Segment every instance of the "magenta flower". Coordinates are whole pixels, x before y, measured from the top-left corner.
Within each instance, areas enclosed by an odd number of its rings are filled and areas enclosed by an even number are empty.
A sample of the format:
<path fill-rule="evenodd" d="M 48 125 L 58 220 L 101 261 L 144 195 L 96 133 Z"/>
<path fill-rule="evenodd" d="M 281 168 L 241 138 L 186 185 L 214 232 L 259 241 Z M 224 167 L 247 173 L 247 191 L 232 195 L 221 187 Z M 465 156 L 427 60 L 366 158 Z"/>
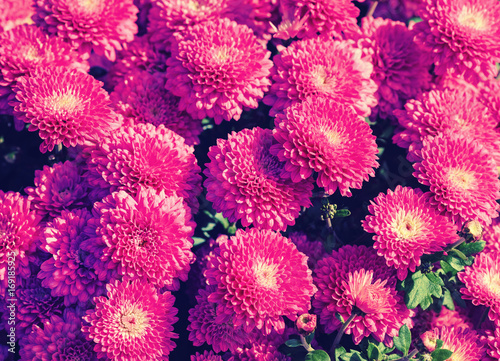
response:
<path fill-rule="evenodd" d="M 313 172 L 318 172 L 316 182 L 320 187 L 324 187 L 326 193 L 332 194 L 338 189 L 343 196 L 351 196 L 350 188 L 361 189 L 363 180 L 368 181 L 369 177 L 375 175 L 374 168 L 378 167 L 376 154 L 378 153 L 376 142 L 369 125 L 349 107 L 334 101 L 333 99 L 321 96 L 316 98 L 310 98 L 301 103 L 295 103 L 276 117 L 273 135 L 278 144 L 272 146 L 270 152 L 276 155 L 280 161 L 285 162 L 284 169 L 295 183 L 312 176 Z"/>
<path fill-rule="evenodd" d="M 119 282 L 111 283 L 106 286 L 108 291 L 107 296 L 101 296 L 94 299 L 96 304 L 95 309 L 87 310 L 87 314 L 83 319 L 90 325 L 84 324 L 81 328 L 88 340 L 94 341 L 94 348 L 99 358 L 108 358 L 114 360 L 122 360 L 135 361 L 144 360 L 145 355 L 152 361 L 166 360 L 168 355 L 175 347 L 175 343 L 171 339 L 179 336 L 173 332 L 173 325 L 177 320 L 177 309 L 173 307 L 175 299 L 170 292 L 158 294 L 155 288 L 150 284 L 136 280 L 132 282 Z"/>
<path fill-rule="evenodd" d="M 263 102 L 272 107 L 269 115 L 274 116 L 294 103 L 302 102 L 309 97 L 317 97 L 322 96 L 330 99 L 334 102 L 353 106 L 358 114 L 365 116 L 369 115 L 372 107 L 378 105 L 374 94 L 378 87 L 371 78 L 373 70 L 373 65 L 362 57 L 362 50 L 353 47 L 351 42 L 327 40 L 319 38 L 294 42 L 287 48 L 273 58 L 274 64 L 272 71 L 273 84 L 269 93 L 264 97 Z"/>
<path fill-rule="evenodd" d="M 221 357 L 221 356 L 214 354 L 213 351 L 204 351 L 203 355 L 197 352 L 196 353 L 196 354 L 190 356 L 190 361 L 223 361 Z"/>
<path fill-rule="evenodd" d="M 397 186 L 394 192 L 388 189 L 387 194 L 381 193 L 373 200 L 368 208 L 370 213 L 362 223 L 365 231 L 377 234 L 372 238 L 376 241 L 372 248 L 377 250 L 378 255 L 384 257 L 388 266 L 396 268 L 398 279 L 403 280 L 407 277 L 408 270 L 415 273 L 416 267 L 421 265 L 420 257 L 425 254 L 430 254 L 441 250 L 447 245 L 457 240 L 456 227 L 448 218 L 438 212 L 431 204 L 429 200 L 431 194 L 407 187 Z"/>
<path fill-rule="evenodd" d="M 218 303 L 216 322 L 221 323 L 231 321 L 235 327 L 243 326 L 247 333 L 258 328 L 265 334 L 269 334 L 273 328 L 281 334 L 285 328 L 283 315 L 294 321 L 298 315 L 308 311 L 310 307 L 310 300 L 316 289 L 312 282 L 311 272 L 307 266 L 307 257 L 298 251 L 295 246 L 290 240 L 271 230 L 259 230 L 254 228 L 247 231 L 238 230 L 235 236 L 222 243 L 215 251 L 215 257 L 209 261 L 208 267 L 205 273 L 208 285 L 214 285 L 218 289 L 209 295 L 208 302 Z"/>
<path fill-rule="evenodd" d="M 17 26 L 24 24 L 29 24 L 32 22 L 31 17 L 34 12 L 32 5 L 32 1 L 28 0 L 2 0 L 2 6 L 0 9 L 0 32 L 5 32 L 10 30 Z"/>
<path fill-rule="evenodd" d="M 454 355 L 448 360 L 480 361 L 484 361 L 486 348 L 484 342 L 474 330 L 467 328 L 448 327 L 444 326 L 441 328 L 436 328 L 421 335 L 421 338 L 426 348 L 431 352 L 435 350 L 436 346 L 437 340 L 443 341 L 442 348 L 452 351 Z"/>
<path fill-rule="evenodd" d="M 54 34 L 68 42 L 82 53 L 89 53 L 93 50 L 97 55 L 105 55 L 109 60 L 114 61 L 116 56 L 115 50 L 121 50 L 125 44 L 132 41 L 138 30 L 136 23 L 138 9 L 133 4 L 133 0 L 111 0 L 79 1 L 53 0 L 36 0 L 34 4 L 36 12 L 34 18 L 35 23 L 50 34 Z"/>
<path fill-rule="evenodd" d="M 214 118 L 216 124 L 220 124 L 223 120 L 239 119 L 244 109 L 255 109 L 271 84 L 269 76 L 272 63 L 269 59 L 271 53 L 258 43 L 256 36 L 247 26 L 238 24 L 227 19 L 220 19 L 193 26 L 189 32 L 175 35 L 175 40 L 172 46 L 172 55 L 167 61 L 167 80 L 166 87 L 175 95 L 180 97 L 179 110 L 186 110 L 194 119 L 202 119 L 208 116 Z"/>
<path fill-rule="evenodd" d="M 270 22 L 274 20 L 277 16 L 278 0 L 226 0 L 226 5 L 224 9 L 223 16 L 235 21 L 240 24 L 247 25 L 255 34 L 258 38 L 266 41 L 271 39 L 271 34 L 272 28 Z"/>
<path fill-rule="evenodd" d="M 215 210 L 221 213 L 231 221 L 241 220 L 243 227 L 252 225 L 262 229 L 286 230 L 287 225 L 294 225 L 302 207 L 310 207 L 313 186 L 311 180 L 305 180 L 295 183 L 289 179 L 281 177 L 284 164 L 269 152 L 273 140 L 272 131 L 256 127 L 252 129 L 245 129 L 237 133 L 233 132 L 229 135 L 227 140 L 218 139 L 217 145 L 210 148 L 208 155 L 210 160 L 205 171 L 207 178 L 204 184 L 207 189 L 207 200 L 211 201 Z"/>

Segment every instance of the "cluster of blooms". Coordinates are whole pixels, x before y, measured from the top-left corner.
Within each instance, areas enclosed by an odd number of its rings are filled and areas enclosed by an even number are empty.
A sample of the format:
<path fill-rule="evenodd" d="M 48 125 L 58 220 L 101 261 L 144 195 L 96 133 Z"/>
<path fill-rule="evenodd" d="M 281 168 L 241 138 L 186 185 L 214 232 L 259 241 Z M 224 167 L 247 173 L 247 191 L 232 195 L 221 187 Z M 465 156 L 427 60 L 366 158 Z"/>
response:
<path fill-rule="evenodd" d="M 356 345 L 369 336 L 389 347 L 403 325 L 413 330 L 415 340 L 424 354 L 441 347 L 453 351 L 453 360 L 500 360 L 500 81 L 496 79 L 496 63 L 500 62 L 500 3 L 496 0 L 390 0 L 377 7 L 378 1 L 317 0 L 0 0 L 0 123 L 5 120 L 18 131 L 39 132 L 41 153 L 51 152 L 60 160 L 35 171 L 33 184 L 20 192 L 0 190 L 0 338 L 11 329 L 9 300 L 16 299 L 16 351 L 21 360 L 167 360 L 176 347 L 178 314 L 187 314 L 189 339 L 198 349 L 190 354 L 191 361 L 292 360 L 278 349 L 289 337 L 296 338 L 316 332 L 349 334 Z M 392 141 L 406 152 L 418 188 L 400 185 L 371 192 L 359 226 L 374 242 L 361 244 L 352 239 L 335 244 L 328 215 L 329 236 L 307 234 L 321 222 L 304 226 L 299 217 L 317 205 L 317 197 L 356 197 L 367 182 L 385 167 L 378 150 L 388 139 L 377 139 L 371 121 L 394 130 Z M 423 268 L 440 269 L 439 263 L 428 265 L 420 259 L 457 243 L 457 232 L 472 221 L 484 227 L 485 250 L 457 274 L 457 293 L 470 307 L 438 312 L 409 309 L 400 283 Z M 195 250 L 194 237 L 217 228 L 196 224 L 200 214 L 217 219 L 226 228 Z M 193 296 L 187 312 L 178 312 L 184 305 L 175 297 L 185 290 L 180 281 L 190 283 Z M 487 321 L 473 324 L 467 313 L 486 308 Z M 211 130 L 228 129 L 221 138 L 207 140 L 205 135 Z M 370 8 L 369 14 L 357 23 L 363 5 Z M 422 18 L 417 24 L 409 21 L 414 15 Z M 0 347 L 0 361 L 8 358 Z M 97 76 L 96 63 L 105 75 Z"/>

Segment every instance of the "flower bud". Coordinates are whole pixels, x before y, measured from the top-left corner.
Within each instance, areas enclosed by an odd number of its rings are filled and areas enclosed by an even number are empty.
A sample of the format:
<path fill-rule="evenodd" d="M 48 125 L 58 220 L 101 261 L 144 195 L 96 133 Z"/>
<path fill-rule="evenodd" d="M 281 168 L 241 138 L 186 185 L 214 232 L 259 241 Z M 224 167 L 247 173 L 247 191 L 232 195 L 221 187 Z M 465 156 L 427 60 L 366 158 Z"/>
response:
<path fill-rule="evenodd" d="M 471 220 L 473 221 L 468 221 L 464 223 L 460 232 L 460 235 L 465 238 L 468 242 L 473 242 L 481 240 L 483 231 L 483 228 L 479 222 L 475 220 Z"/>
<path fill-rule="evenodd" d="M 305 313 L 307 314 L 303 314 L 297 319 L 296 324 L 298 331 L 302 334 L 309 334 L 313 332 L 315 330 L 317 322 L 317 317 L 315 314 L 311 314 Z"/>

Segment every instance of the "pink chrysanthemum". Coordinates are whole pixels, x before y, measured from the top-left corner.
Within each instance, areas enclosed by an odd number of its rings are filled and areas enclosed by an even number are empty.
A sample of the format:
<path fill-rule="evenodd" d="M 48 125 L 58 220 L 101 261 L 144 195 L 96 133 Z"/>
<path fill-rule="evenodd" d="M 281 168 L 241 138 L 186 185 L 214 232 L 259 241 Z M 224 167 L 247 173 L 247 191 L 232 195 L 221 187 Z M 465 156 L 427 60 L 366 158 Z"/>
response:
<path fill-rule="evenodd" d="M 67 161 L 63 163 L 57 163 L 51 167 L 45 165 L 42 171 L 38 170 L 35 171 L 34 187 L 28 187 L 24 190 L 28 195 L 31 202 L 31 206 L 35 209 L 42 215 L 48 214 L 52 217 L 56 217 L 60 215 L 63 210 L 68 210 L 76 208 L 84 208 L 88 203 L 87 197 L 88 187 L 82 175 L 82 170 L 75 162 Z"/>
<path fill-rule="evenodd" d="M 500 217 L 496 217 L 498 218 L 493 219 L 492 224 L 486 227 L 485 227 L 482 238 L 486 243 L 485 247 L 484 252 L 496 252 L 500 253 Z"/>
<path fill-rule="evenodd" d="M 221 357 L 221 356 L 214 354 L 213 351 L 204 351 L 203 355 L 197 352 L 196 353 L 195 355 L 191 355 L 190 360 L 193 361 L 223 361 Z"/>
<path fill-rule="evenodd" d="M 208 155 L 211 161 L 204 172 L 207 178 L 204 184 L 207 189 L 207 200 L 211 201 L 215 210 L 220 212 L 232 222 L 240 219 L 244 227 L 252 225 L 262 229 L 286 230 L 288 225 L 294 225 L 302 207 L 310 207 L 313 185 L 311 180 L 305 180 L 295 183 L 289 179 L 281 177 L 284 164 L 269 152 L 273 139 L 271 130 L 255 127 L 230 134 L 227 140 L 217 139 L 217 145 L 210 148 Z"/>
<path fill-rule="evenodd" d="M 411 329 L 412 325 L 411 317 L 414 313 L 406 308 L 403 297 L 396 290 L 396 276 L 395 271 L 386 266 L 384 258 L 377 255 L 375 249 L 362 246 L 352 246 L 348 245 L 341 248 L 319 261 L 315 270 L 314 280 L 318 290 L 313 301 L 313 306 L 316 308 L 320 323 L 324 325 L 326 333 L 330 333 L 340 328 L 342 324 L 335 316 L 338 312 L 346 321 L 354 311 L 358 313 L 348 327 L 345 332 L 353 335 L 353 340 L 357 344 L 365 337 L 372 335 L 376 340 L 388 344 L 392 342 L 391 338 L 397 335 L 401 326 L 406 323 Z"/>
<path fill-rule="evenodd" d="M 417 162 L 418 158 L 414 155 L 415 151 L 422 147 L 422 139 L 429 135 L 434 136 L 444 132 L 462 133 L 482 144 L 493 154 L 500 153 L 500 146 L 497 140 L 500 136 L 495 129 L 498 122 L 492 115 L 491 111 L 479 100 L 478 92 L 465 84 L 460 86 L 456 84 L 455 88 L 438 88 L 422 94 L 406 103 L 405 110 L 398 110 L 394 112 L 401 127 L 393 137 L 393 141 L 401 147 L 409 149 L 408 160 Z"/>
<path fill-rule="evenodd" d="M 440 75 L 448 71 L 458 75 L 463 74 L 467 79 L 476 83 L 480 79 L 485 80 L 491 76 L 494 63 L 500 61 L 500 45 L 497 40 L 500 36 L 500 5 L 497 0 L 424 0 L 423 5 L 420 9 L 420 16 L 424 20 L 414 25 L 416 33 L 416 41 L 422 44 L 427 49 L 435 64 L 435 72 Z"/>
<path fill-rule="evenodd" d="M 121 50 L 123 45 L 132 41 L 138 30 L 136 23 L 138 9 L 133 4 L 133 0 L 95 0 L 77 1 L 55 0 L 36 0 L 34 4 L 35 8 L 34 22 L 50 34 L 54 34 L 68 42 L 82 53 L 89 53 L 93 50 L 97 55 L 104 55 L 111 61 L 115 61 L 115 50 Z"/>
<path fill-rule="evenodd" d="M 177 196 L 166 197 L 164 192 L 156 193 L 152 188 L 141 188 L 134 198 L 123 191 L 115 192 L 105 198 L 100 202 L 94 204 L 94 218 L 89 223 L 89 228 L 85 232 L 94 237 L 83 242 L 81 247 L 85 250 L 93 253 L 101 261 L 95 266 L 98 272 L 103 274 L 111 269 L 116 269 L 119 276 L 123 276 L 124 280 L 138 279 L 149 282 L 160 288 L 179 289 L 179 279 L 186 281 L 190 265 L 195 260 L 191 249 L 193 245 L 192 240 L 195 224 L 190 218 L 190 211 L 181 198 Z"/>
<path fill-rule="evenodd" d="M 95 342 L 94 350 L 98 353 L 98 358 L 108 358 L 113 360 L 130 361 L 137 361 L 142 360 L 157 361 L 167 359 L 168 354 L 175 348 L 175 343 L 170 339 L 179 337 L 173 331 L 173 325 L 177 320 L 177 309 L 173 307 L 175 299 L 171 293 L 158 294 L 155 288 L 150 284 L 136 280 L 132 282 L 116 282 L 106 286 L 108 292 L 106 297 L 102 296 L 94 299 L 96 303 L 95 309 L 88 310 L 87 315 L 83 319 L 91 325 L 82 325 L 82 330 L 86 335 L 88 339 Z"/>
<path fill-rule="evenodd" d="M 238 348 L 229 359 L 228 361 L 291 361 L 291 357 L 286 356 L 277 349 L 284 343 L 292 333 L 296 333 L 296 331 L 287 328 L 283 334 L 279 334 L 274 331 L 268 335 L 264 335 L 256 331 L 255 336 L 250 345 Z"/>
<path fill-rule="evenodd" d="M 81 330 L 81 320 L 73 310 L 67 309 L 62 317 L 54 315 L 48 321 L 44 323 L 43 328 L 37 326 L 33 326 L 33 331 L 27 338 L 22 340 L 20 353 L 21 357 L 20 361 L 45 360 L 52 360 L 56 361 L 69 360 L 76 360 L 97 361 L 97 355 L 93 350 L 94 345 L 92 341 L 87 340 Z"/>
<path fill-rule="evenodd" d="M 185 112 L 177 110 L 180 99 L 171 94 L 165 87 L 165 76 L 161 73 L 156 73 L 152 75 L 145 71 L 137 71 L 129 74 L 123 82 L 116 86 L 114 92 L 110 94 L 111 99 L 120 113 L 125 117 L 139 122 L 150 123 L 156 126 L 163 124 L 166 128 L 170 129 L 183 137 L 188 145 L 192 145 L 199 144 L 199 135 L 203 129 L 200 120 L 194 120 Z"/>
<path fill-rule="evenodd" d="M 452 356 L 447 360 L 454 361 L 484 361 L 484 359 L 486 348 L 484 343 L 476 332 L 471 329 L 466 329 L 454 327 L 448 327 L 444 326 L 441 328 L 436 328 L 423 334 L 421 338 L 426 348 L 431 352 L 435 350 L 438 339 L 439 340 L 443 341 L 442 348 L 453 352 Z"/>
<path fill-rule="evenodd" d="M 214 118 L 216 124 L 220 124 L 223 120 L 239 119 L 244 109 L 252 109 L 256 108 L 271 84 L 269 77 L 271 67 L 270 52 L 257 42 L 257 38 L 248 27 L 226 19 L 220 19 L 193 26 L 188 33 L 175 35 L 175 40 L 172 46 L 172 57 L 167 60 L 167 80 L 166 87 L 175 95 L 180 97 L 179 110 L 186 110 L 194 119 L 202 119 L 208 116 Z"/>
<path fill-rule="evenodd" d="M 281 4 L 282 21 L 278 28 L 275 37 L 285 39 L 292 38 L 296 36 L 300 39 L 305 38 L 316 38 L 319 33 L 325 39 L 333 37 L 342 37 L 343 34 L 350 34 L 359 32 L 356 19 L 359 15 L 359 9 L 349 0 L 283 0 Z"/>
<path fill-rule="evenodd" d="M 231 320 L 219 324 L 216 320 L 216 314 L 217 304 L 209 302 L 208 298 L 210 294 L 216 290 L 216 286 L 208 286 L 207 290 L 201 288 L 196 298 L 197 303 L 195 307 L 189 310 L 189 315 L 188 319 L 190 323 L 186 329 L 190 331 L 189 340 L 193 342 L 194 346 L 200 346 L 206 343 L 212 346 L 214 351 L 218 353 L 228 351 L 234 352 L 239 347 L 244 346 L 247 342 L 251 341 L 251 337 L 246 333 L 242 327 L 234 327 Z"/>
<path fill-rule="evenodd" d="M 219 19 L 226 6 L 227 0 L 157 0 L 152 3 L 152 7 L 149 13 L 148 33 L 151 33 L 151 42 L 155 43 L 161 50 L 169 50 L 172 35 L 177 32 L 183 33 L 194 26 L 209 21 L 213 21 Z"/>
<path fill-rule="evenodd" d="M 337 188 L 343 196 L 351 196 L 350 188 L 361 189 L 363 180 L 368 181 L 369 177 L 375 175 L 374 168 L 378 168 L 376 139 L 367 123 L 349 107 L 337 102 L 330 98 L 319 97 L 308 99 L 301 103 L 295 103 L 287 109 L 284 114 L 278 114 L 275 120 L 275 128 L 272 134 L 279 144 L 271 146 L 271 153 L 277 155 L 278 159 L 285 162 L 284 170 L 289 173 L 292 181 L 297 182 L 312 176 L 313 172 L 319 173 L 315 182 L 329 194 L 333 194 Z"/>
<path fill-rule="evenodd" d="M 8 31 L 19 25 L 32 23 L 31 16 L 33 15 L 34 11 L 31 0 L 2 0 L 0 3 L 0 32 L 4 31 Z"/>
<path fill-rule="evenodd" d="M 99 139 L 120 126 L 120 120 L 110 107 L 110 101 L 107 92 L 101 88 L 102 83 L 96 80 L 92 76 L 76 70 L 69 70 L 63 67 L 54 68 L 40 68 L 31 72 L 31 76 L 26 76 L 19 78 L 15 89 L 17 101 L 10 104 L 14 106 L 14 115 L 26 123 L 30 123 L 28 130 L 33 131 L 39 130 L 39 136 L 44 140 L 40 146 L 40 151 L 44 153 L 53 150 L 55 146 L 62 143 L 67 147 L 86 144 L 99 141 Z"/>
<path fill-rule="evenodd" d="M 419 46 L 413 42 L 413 34 L 404 23 L 381 18 L 365 17 L 362 21 L 362 36 L 358 41 L 358 46 L 368 53 L 374 66 L 372 77 L 378 87 L 376 95 L 378 99 L 378 109 L 380 116 L 385 118 L 392 115 L 393 109 L 401 109 L 406 100 L 414 98 L 425 89 L 429 88 L 431 79 L 429 71 L 430 65 Z"/>
<path fill-rule="evenodd" d="M 472 303 L 477 306 L 482 305 L 490 307 L 488 314 L 490 320 L 495 322 L 496 327 L 500 327 L 500 253 L 494 252 L 488 253 L 480 253 L 475 259 L 474 264 L 470 267 L 466 267 L 464 272 L 458 274 L 459 279 L 465 284 L 465 288 L 460 289 L 464 299 L 472 300 Z"/>
<path fill-rule="evenodd" d="M 272 107 L 269 115 L 274 116 L 293 103 L 302 102 L 309 97 L 315 98 L 321 96 L 328 98 L 335 102 L 353 106 L 359 115 L 369 116 L 372 107 L 377 105 L 375 94 L 378 85 L 371 79 L 373 65 L 362 58 L 362 50 L 353 47 L 351 42 L 345 41 L 336 41 L 316 38 L 308 40 L 298 41 L 294 43 L 273 58 L 275 65 L 272 69 L 273 84 L 269 93 L 264 97 L 263 102 Z"/>
<path fill-rule="evenodd" d="M 155 189 L 157 192 L 164 191 L 166 196 L 177 195 L 185 199 L 195 214 L 198 207 L 198 201 L 196 197 L 201 193 L 201 182 L 200 169 L 194 155 L 194 148 L 185 144 L 184 138 L 161 125 L 157 127 L 151 124 L 139 123 L 135 124 L 126 124 L 107 138 L 102 140 L 99 146 L 88 149 L 89 154 L 87 179 L 99 194 L 99 199 L 113 191 L 124 190 L 132 195 L 136 194 L 141 185 Z"/>
<path fill-rule="evenodd" d="M 449 134 L 441 134 L 435 137 L 428 137 L 423 140 L 423 148 L 416 154 L 421 161 L 414 164 L 414 175 L 420 183 L 429 186 L 432 193 L 431 204 L 440 212 L 445 212 L 458 224 L 470 220 L 478 220 L 485 224 L 490 224 L 493 217 L 497 217 L 498 205 L 496 201 L 500 196 L 500 183 L 495 163 L 488 153 L 486 149 L 472 139 L 467 138 L 463 135 Z"/>
<path fill-rule="evenodd" d="M 0 32 L 0 111 L 8 114 L 12 113 L 12 108 L 8 103 L 13 100 L 15 94 L 13 90 L 18 78 L 25 75 L 30 75 L 36 68 L 44 68 L 50 66 L 62 66 L 68 69 L 77 69 L 87 73 L 89 66 L 87 61 L 62 40 L 54 36 L 45 35 L 37 26 L 21 25 L 9 31 Z M 24 126 L 24 122 L 15 122 L 16 130 L 22 130 Z"/>
<path fill-rule="evenodd" d="M 208 297 L 209 302 L 218 303 L 216 322 L 222 323 L 231 320 L 235 327 L 243 326 L 247 333 L 256 328 L 261 329 L 265 334 L 269 334 L 273 328 L 281 334 L 285 328 L 283 315 L 294 321 L 298 315 L 307 312 L 310 308 L 310 300 L 316 289 L 312 282 L 311 272 L 307 266 L 307 256 L 299 252 L 291 241 L 280 234 L 270 230 L 259 230 L 255 228 L 246 231 L 238 230 L 235 235 L 219 246 L 215 251 L 215 258 L 210 260 L 206 274 L 208 284 L 217 286 L 217 290 Z"/>
<path fill-rule="evenodd" d="M 4 292 L 8 285 L 8 270 L 17 277 L 28 277 L 30 274 L 29 261 L 36 248 L 35 243 L 38 238 L 40 229 L 39 224 L 41 217 L 34 211 L 30 210 L 30 202 L 27 198 L 16 192 L 9 192 L 5 193 L 0 190 L 0 295 L 4 296 Z"/>
<path fill-rule="evenodd" d="M 226 4 L 223 15 L 228 18 L 235 21 L 240 24 L 244 24 L 253 30 L 256 36 L 261 39 L 268 40 L 271 38 L 270 32 L 272 31 L 270 20 L 277 16 L 278 0 L 226 0 Z"/>
<path fill-rule="evenodd" d="M 80 247 L 86 237 L 83 231 L 92 217 L 91 213 L 85 209 L 71 211 L 63 211 L 60 217 L 56 218 L 45 227 L 43 233 L 41 248 L 51 254 L 51 258 L 42 263 L 38 278 L 43 279 L 42 285 L 52 290 L 51 295 L 65 297 L 64 301 L 66 306 L 78 303 L 84 308 L 93 297 L 105 294 L 105 284 L 98 277 L 96 272 L 87 259 L 88 253 Z"/>
<path fill-rule="evenodd" d="M 487 354 L 493 358 L 493 360 L 492 361 L 496 360 L 500 360 L 500 328 L 497 327 L 493 334 L 488 337 L 487 340 Z"/>
<path fill-rule="evenodd" d="M 373 200 L 368 208 L 370 213 L 362 223 L 365 231 L 376 234 L 373 238 L 375 242 L 373 248 L 377 250 L 378 255 L 384 257 L 388 266 L 396 268 L 398 279 L 405 280 L 409 270 L 414 273 L 416 269 L 421 264 L 420 257 L 425 254 L 430 254 L 441 250 L 445 246 L 457 240 L 456 227 L 446 216 L 442 215 L 433 207 L 429 201 L 431 194 L 423 192 L 419 189 L 397 186 L 394 192 L 388 189 L 387 194 L 381 193 Z"/>

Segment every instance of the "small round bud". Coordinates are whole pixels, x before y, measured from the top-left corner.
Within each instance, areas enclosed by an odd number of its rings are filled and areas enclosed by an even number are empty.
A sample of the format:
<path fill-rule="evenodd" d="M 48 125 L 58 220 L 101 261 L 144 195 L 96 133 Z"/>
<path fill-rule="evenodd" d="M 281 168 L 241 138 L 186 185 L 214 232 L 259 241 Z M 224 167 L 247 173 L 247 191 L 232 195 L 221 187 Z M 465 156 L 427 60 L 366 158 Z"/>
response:
<path fill-rule="evenodd" d="M 431 330 L 426 332 L 420 336 L 423 343 L 426 348 L 431 352 L 435 350 L 437 346 L 437 342 L 438 338 L 435 332 Z"/>
<path fill-rule="evenodd" d="M 309 334 L 313 332 L 315 330 L 317 322 L 317 317 L 315 314 L 311 314 L 305 313 L 307 314 L 303 314 L 297 319 L 296 324 L 297 328 L 301 334 Z"/>
<path fill-rule="evenodd" d="M 461 236 L 465 238 L 468 242 L 473 242 L 481 240 L 483 232 L 483 228 L 479 222 L 475 220 L 471 220 L 473 221 L 469 221 L 465 222 L 460 233 Z"/>

